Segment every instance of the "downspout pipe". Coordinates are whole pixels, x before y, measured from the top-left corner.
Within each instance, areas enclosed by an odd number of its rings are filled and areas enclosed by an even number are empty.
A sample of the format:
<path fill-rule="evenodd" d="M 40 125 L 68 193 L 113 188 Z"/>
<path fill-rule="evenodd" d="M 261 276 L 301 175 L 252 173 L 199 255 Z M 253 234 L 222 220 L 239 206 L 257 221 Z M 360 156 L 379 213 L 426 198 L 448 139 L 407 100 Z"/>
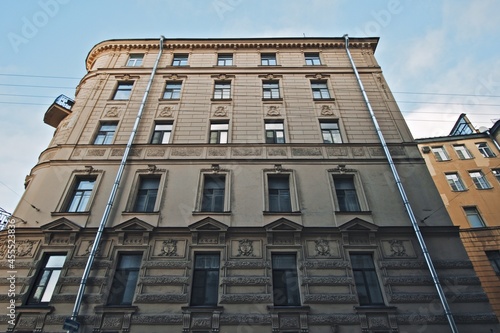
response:
<path fill-rule="evenodd" d="M 360 88 L 365 102 L 370 114 L 373 123 L 376 129 L 377 135 L 382 145 L 384 153 L 387 159 L 394 178 L 407 213 L 409 217 L 431 275 L 438 294 L 452 333 L 457 333 L 459 332 L 455 322 L 444 292 L 439 280 L 438 276 L 427 248 L 416 219 L 399 176 L 386 142 L 380 128 L 363 85 L 349 49 L 349 39 L 348 34 L 344 35 L 346 52 Z"/>
<path fill-rule="evenodd" d="M 136 134 L 149 93 L 163 50 L 163 46 L 165 37 L 161 35 L 159 47 L 159 52 L 153 68 L 135 120 L 135 122 L 123 155 L 111 192 L 97 231 L 82 277 L 71 317 L 72 321 L 76 321 L 81 305 L 88 277 L 97 252 L 104 229 L 109 219 L 110 215 L 116 196 L 121 179 L 123 175 L 125 166 Z"/>

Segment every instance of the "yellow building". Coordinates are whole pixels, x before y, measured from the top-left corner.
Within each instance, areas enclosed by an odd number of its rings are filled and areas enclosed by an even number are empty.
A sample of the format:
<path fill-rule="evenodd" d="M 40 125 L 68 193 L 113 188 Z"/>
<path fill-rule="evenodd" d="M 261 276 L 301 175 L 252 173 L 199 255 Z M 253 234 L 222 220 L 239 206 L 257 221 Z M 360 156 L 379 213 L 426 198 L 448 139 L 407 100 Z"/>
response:
<path fill-rule="evenodd" d="M 485 290 L 496 313 L 500 316 L 500 156 L 500 151 L 498 142 L 500 121 L 496 122 L 492 128 L 481 131 L 475 130 L 465 114 L 461 114 L 449 136 L 417 139 L 418 144 L 432 177 L 442 197 L 444 204 L 454 224 L 460 227 L 460 235 L 471 260 Z"/>

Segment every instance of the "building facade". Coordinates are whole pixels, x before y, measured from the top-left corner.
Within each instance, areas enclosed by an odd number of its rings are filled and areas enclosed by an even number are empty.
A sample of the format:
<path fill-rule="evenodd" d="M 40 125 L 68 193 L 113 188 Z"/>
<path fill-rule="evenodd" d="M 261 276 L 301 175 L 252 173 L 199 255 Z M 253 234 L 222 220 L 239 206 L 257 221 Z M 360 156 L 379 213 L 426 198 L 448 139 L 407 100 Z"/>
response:
<path fill-rule="evenodd" d="M 454 224 L 460 227 L 460 235 L 482 285 L 489 298 L 495 312 L 500 317 L 500 205 L 500 152 L 498 142 L 500 134 L 500 121 L 496 122 L 491 128 L 481 132 L 477 131 L 468 120 L 465 114 L 461 114 L 449 136 L 420 139 L 416 140 L 435 183 Z"/>
<path fill-rule="evenodd" d="M 1 328 L 13 332 L 60 332 L 76 300 L 81 279 L 102 220 L 106 221 L 78 314 L 79 332 L 277 332 L 281 333 L 366 332 L 444 332 L 450 329 L 415 233 L 409 219 L 346 52 L 346 38 L 260 38 L 254 39 L 144 39 L 103 41 L 91 49 L 86 60 L 87 73 L 77 87 L 74 101 L 60 96 L 48 110 L 43 121 L 56 128 L 55 135 L 26 180 L 26 191 L 14 214 L 16 243 L 16 297 L 1 296 L 15 304 L 14 319 Z M 500 331 L 496 318 L 460 240 L 458 228 L 453 226 L 430 176 L 374 56 L 378 38 L 352 38 L 348 46 L 416 215 L 426 221 L 420 226 L 460 332 Z M 4 259 L 12 253 L 4 247 Z M 132 146 L 127 144 L 135 132 Z M 10 225 L 3 235 L 7 240 Z"/>

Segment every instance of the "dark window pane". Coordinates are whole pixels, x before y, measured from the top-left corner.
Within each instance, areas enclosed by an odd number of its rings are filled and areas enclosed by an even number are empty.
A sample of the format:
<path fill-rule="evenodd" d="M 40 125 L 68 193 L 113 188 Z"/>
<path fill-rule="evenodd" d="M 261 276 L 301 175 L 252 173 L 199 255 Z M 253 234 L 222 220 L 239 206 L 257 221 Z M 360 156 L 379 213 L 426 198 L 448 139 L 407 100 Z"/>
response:
<path fill-rule="evenodd" d="M 371 254 L 359 254 L 351 253 L 350 256 L 356 288 L 360 305 L 380 305 L 384 304 L 383 298 L 375 268 L 372 256 Z"/>
<path fill-rule="evenodd" d="M 334 177 L 334 183 L 336 194 L 337 199 L 339 206 L 339 211 L 361 211 L 353 179 L 354 178 Z"/>
<path fill-rule="evenodd" d="M 138 212 L 153 212 L 156 202 L 160 179 L 159 177 L 141 177 L 139 187 L 134 205 L 133 211 Z"/>
<path fill-rule="evenodd" d="M 273 254 L 272 257 L 273 293 L 274 305 L 281 306 L 296 306 L 300 305 L 300 293 L 297 274 L 296 261 L 296 256 L 293 254 Z"/>
<path fill-rule="evenodd" d="M 142 254 L 122 254 L 119 258 L 119 262 L 116 269 L 109 295 L 108 302 L 109 305 L 128 305 L 132 304 L 139 273 L 140 266 L 142 259 Z"/>
<path fill-rule="evenodd" d="M 292 212 L 291 202 L 289 180 L 289 175 L 268 175 L 268 184 L 269 206 L 269 211 L 276 212 Z"/>
<path fill-rule="evenodd" d="M 191 306 L 205 306 L 216 305 L 218 300 L 219 270 L 220 261 L 219 254 L 195 254 L 195 262 L 193 276 L 191 302 Z"/>

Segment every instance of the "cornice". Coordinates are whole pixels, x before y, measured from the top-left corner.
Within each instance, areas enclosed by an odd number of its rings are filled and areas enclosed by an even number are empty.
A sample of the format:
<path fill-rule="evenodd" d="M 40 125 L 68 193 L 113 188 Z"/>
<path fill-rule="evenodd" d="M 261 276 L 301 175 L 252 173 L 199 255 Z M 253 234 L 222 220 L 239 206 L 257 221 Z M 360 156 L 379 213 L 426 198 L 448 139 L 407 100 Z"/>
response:
<path fill-rule="evenodd" d="M 216 39 L 168 40 L 164 40 L 164 50 L 185 49 L 257 49 L 257 50 L 270 48 L 281 49 L 298 49 L 309 48 L 326 49 L 345 48 L 345 42 L 343 38 L 277 38 L 273 39 L 230 39 L 220 40 Z M 88 54 L 86 61 L 86 67 L 88 71 L 91 68 L 93 63 L 99 54 L 109 51 L 135 51 L 142 50 L 147 52 L 159 49 L 159 40 L 155 39 L 149 39 L 137 40 L 132 39 L 128 40 L 112 40 L 104 41 L 95 45 Z M 349 48 L 361 48 L 370 49 L 374 52 L 378 43 L 378 38 L 353 38 L 349 40 Z"/>

